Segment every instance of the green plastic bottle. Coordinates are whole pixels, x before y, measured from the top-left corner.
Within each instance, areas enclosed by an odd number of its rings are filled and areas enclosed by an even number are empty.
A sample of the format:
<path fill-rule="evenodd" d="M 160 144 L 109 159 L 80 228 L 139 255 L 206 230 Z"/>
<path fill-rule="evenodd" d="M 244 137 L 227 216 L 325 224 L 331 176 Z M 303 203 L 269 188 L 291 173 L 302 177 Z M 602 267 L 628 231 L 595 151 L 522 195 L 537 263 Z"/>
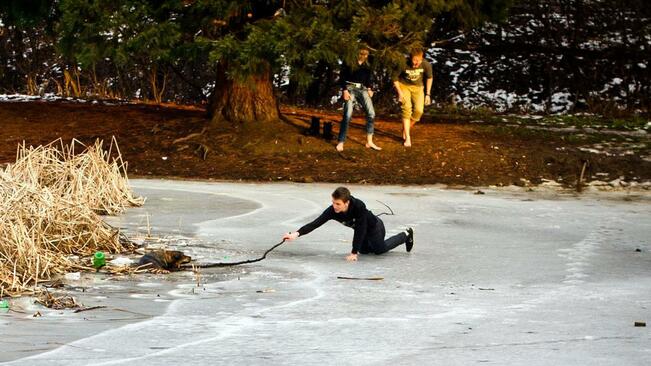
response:
<path fill-rule="evenodd" d="M 94 254 L 93 259 L 93 266 L 97 269 L 98 269 L 105 265 L 105 256 L 103 252 L 102 251 L 98 251 Z"/>

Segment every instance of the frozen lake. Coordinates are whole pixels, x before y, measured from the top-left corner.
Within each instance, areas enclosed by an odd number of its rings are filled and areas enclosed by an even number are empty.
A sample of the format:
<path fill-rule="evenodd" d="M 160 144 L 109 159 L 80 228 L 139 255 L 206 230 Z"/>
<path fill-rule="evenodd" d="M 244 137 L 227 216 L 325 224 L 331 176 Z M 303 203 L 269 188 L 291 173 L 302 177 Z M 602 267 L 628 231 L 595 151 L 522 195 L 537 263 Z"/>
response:
<path fill-rule="evenodd" d="M 0 360 L 12 365 L 168 365 L 172 363 L 191 365 L 220 364 L 265 365 L 466 365 L 473 364 L 520 365 L 651 365 L 651 334 L 648 327 L 634 327 L 634 321 L 651 321 L 651 194 L 643 193 L 633 196 L 622 193 L 572 195 L 552 193 L 485 190 L 483 195 L 437 187 L 348 186 L 376 214 L 387 210 L 378 200 L 393 208 L 395 216 L 381 216 L 390 235 L 413 226 L 415 233 L 415 249 L 407 254 L 402 246 L 382 256 L 364 255 L 355 263 L 345 262 L 354 231 L 334 221 L 274 251 L 263 262 L 234 268 L 204 269 L 199 280 L 189 272 L 166 275 L 147 275 L 131 280 L 92 279 L 83 293 L 77 294 L 86 306 L 109 305 L 144 316 L 116 318 L 116 310 L 81 313 L 46 311 L 41 318 L 31 318 L 32 306 L 26 314 L 0 313 Z M 329 205 L 333 184 L 265 184 L 132 180 L 136 192 L 148 197 L 146 205 L 109 221 L 135 234 L 151 230 L 153 234 L 179 239 L 168 241 L 201 262 L 254 258 L 279 241 L 284 232 L 293 231 L 319 214 Z M 346 280 L 337 277 L 383 277 L 382 281 Z"/>

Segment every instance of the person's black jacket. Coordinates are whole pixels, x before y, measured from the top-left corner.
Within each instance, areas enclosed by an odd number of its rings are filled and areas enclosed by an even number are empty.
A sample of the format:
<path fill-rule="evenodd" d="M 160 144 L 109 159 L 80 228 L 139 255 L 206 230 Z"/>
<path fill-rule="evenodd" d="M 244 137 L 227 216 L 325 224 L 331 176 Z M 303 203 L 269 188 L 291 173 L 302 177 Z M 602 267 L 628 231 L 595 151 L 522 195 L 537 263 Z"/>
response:
<path fill-rule="evenodd" d="M 366 62 L 353 68 L 352 68 L 344 63 L 341 70 L 339 83 L 342 90 L 345 90 L 349 82 L 350 83 L 357 83 L 362 84 L 365 88 L 370 89 L 372 84 L 372 73 L 369 65 Z"/>
<path fill-rule="evenodd" d="M 347 212 L 336 213 L 333 207 L 329 206 L 321 215 L 311 222 L 305 225 L 298 230 L 299 236 L 306 235 L 330 220 L 335 220 L 345 225 L 354 229 L 354 233 L 352 249 L 351 253 L 357 254 L 363 245 L 368 233 L 374 231 L 377 224 L 378 219 L 371 211 L 367 209 L 363 201 L 355 198 L 351 197 Z"/>

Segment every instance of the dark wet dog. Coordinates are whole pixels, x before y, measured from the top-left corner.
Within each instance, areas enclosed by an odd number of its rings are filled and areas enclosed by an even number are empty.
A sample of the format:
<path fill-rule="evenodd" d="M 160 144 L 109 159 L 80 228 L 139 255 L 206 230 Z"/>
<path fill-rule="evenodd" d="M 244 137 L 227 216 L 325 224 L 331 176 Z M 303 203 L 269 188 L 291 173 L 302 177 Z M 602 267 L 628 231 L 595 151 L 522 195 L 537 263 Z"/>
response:
<path fill-rule="evenodd" d="M 179 270 L 182 264 L 185 264 L 191 262 L 191 257 L 185 255 L 179 251 L 157 250 L 145 254 L 139 261 L 137 265 L 141 266 L 148 265 L 146 268 L 161 272 L 166 271 L 174 271 Z"/>

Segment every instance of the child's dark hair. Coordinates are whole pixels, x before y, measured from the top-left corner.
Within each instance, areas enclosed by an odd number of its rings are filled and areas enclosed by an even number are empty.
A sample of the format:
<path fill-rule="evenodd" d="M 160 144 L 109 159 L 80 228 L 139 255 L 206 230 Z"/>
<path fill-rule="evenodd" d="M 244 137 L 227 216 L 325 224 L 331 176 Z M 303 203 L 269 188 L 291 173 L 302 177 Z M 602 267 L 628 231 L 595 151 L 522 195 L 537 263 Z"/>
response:
<path fill-rule="evenodd" d="M 351 199 L 351 194 L 349 190 L 345 187 L 338 187 L 332 194 L 332 198 L 335 199 L 342 200 L 343 202 L 347 202 Z"/>

